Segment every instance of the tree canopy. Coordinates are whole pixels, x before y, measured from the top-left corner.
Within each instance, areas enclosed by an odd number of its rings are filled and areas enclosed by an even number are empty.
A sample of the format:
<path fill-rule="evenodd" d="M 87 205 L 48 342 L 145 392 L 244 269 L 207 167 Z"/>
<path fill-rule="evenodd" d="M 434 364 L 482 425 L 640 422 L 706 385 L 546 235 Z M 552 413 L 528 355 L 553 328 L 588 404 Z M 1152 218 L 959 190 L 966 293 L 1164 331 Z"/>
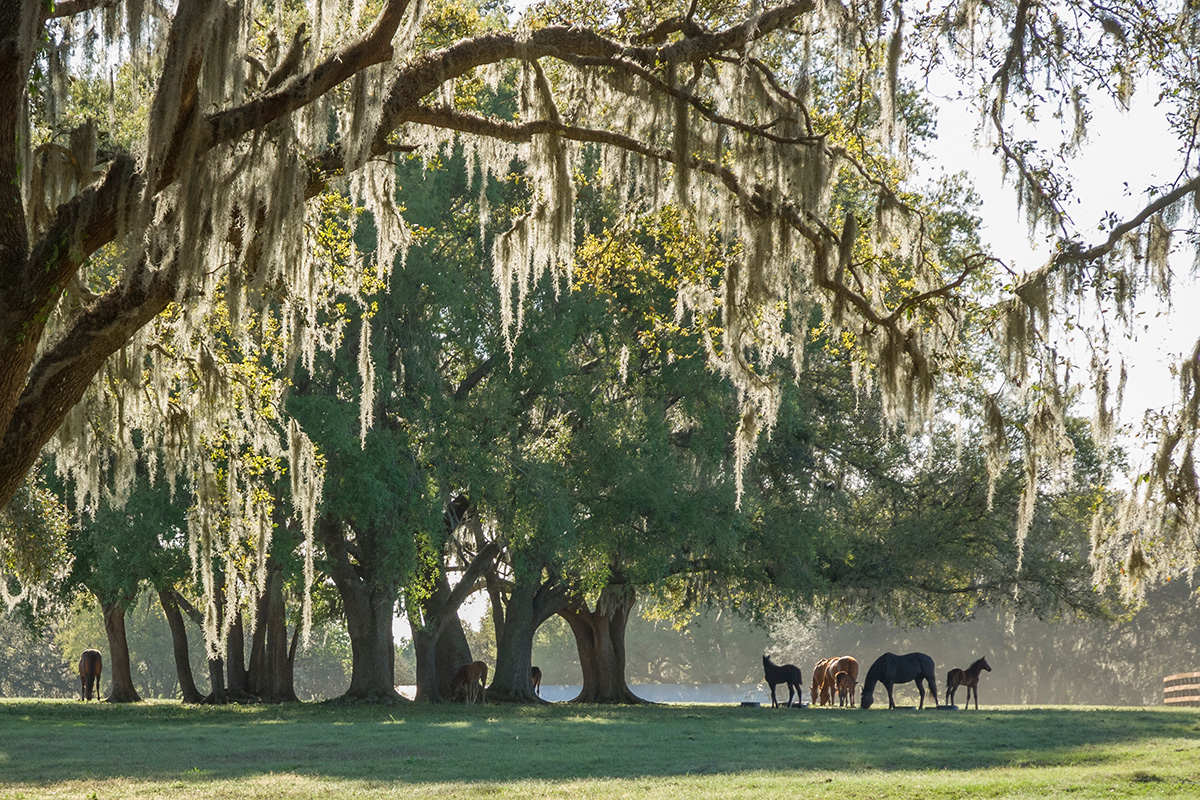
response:
<path fill-rule="evenodd" d="M 1200 12 L 1190 3 L 999 2 L 867 3 L 804 0 L 765 7 L 731 0 L 536 4 L 511 23 L 500 5 L 386 0 L 376 6 L 333 0 L 299 4 L 186 0 L 156 11 L 122 0 L 7 0 L 0 5 L 0 106 L 19 112 L 0 116 L 0 504 L 8 505 L 49 444 L 60 469 L 75 477 L 80 505 L 129 491 L 138 446 L 153 454 L 152 465 L 196 494 L 188 528 L 206 554 L 220 532 L 266 553 L 274 514 L 262 486 L 287 472 L 293 513 L 311 543 L 323 481 L 317 448 L 281 402 L 289 378 L 357 327 L 361 342 L 370 342 L 371 296 L 405 254 L 413 232 L 396 198 L 395 157 L 410 153 L 430 162 L 459 145 L 468 182 L 479 194 L 480 229 L 509 348 L 531 314 L 548 313 L 531 299 L 545 274 L 569 282 L 581 231 L 580 198 L 585 189 L 604 193 L 614 220 L 675 205 L 724 252 L 715 280 L 680 282 L 670 314 L 720 332 L 704 348 L 710 366 L 733 385 L 739 410 L 731 436 L 739 497 L 749 457 L 776 422 L 786 372 L 801 370 L 812 319 L 849 342 L 861 389 L 878 393 L 881 416 L 918 432 L 973 378 L 978 331 L 996 331 L 996 367 L 1007 386 L 976 405 L 953 409 L 981 429 L 991 482 L 1003 477 L 1013 422 L 1026 455 L 1017 543 L 1034 521 L 1039 486 L 1068 474 L 1074 451 L 1067 418 L 1080 368 L 1064 346 L 1062 327 L 1085 325 L 1091 345 L 1088 373 L 1102 446 L 1121 378 L 1104 345 L 1139 292 L 1170 293 L 1170 253 L 1198 241 L 1192 205 L 1200 208 L 1200 67 L 1193 56 Z M 916 186 L 909 143 L 929 121 L 921 80 L 940 70 L 959 81 L 1034 228 L 1059 242 L 1049 263 L 1031 271 L 940 235 L 932 195 Z M 1092 103 L 1127 101 L 1136 75 L 1152 71 L 1179 144 L 1179 172 L 1128 219 L 1071 220 L 1070 160 L 1086 134 Z M 1180 369 L 1182 405 L 1164 420 L 1159 457 L 1116 529 L 1096 531 L 1096 544 L 1122 554 L 1130 575 L 1154 570 L 1147 542 L 1184 533 L 1160 552 L 1195 562 L 1188 537 L 1200 504 L 1193 452 L 1200 421 L 1199 358 Z M 370 256 L 322 227 L 331 214 L 320 198 L 331 186 L 343 189 L 375 229 Z M 503 211 L 509 227 L 491 234 L 488 188 L 509 175 L 517 162 L 526 194 Z M 375 362 L 361 346 L 361 440 L 374 421 Z M 1094 324 L 1066 320 L 1086 293 L 1105 311 Z"/>

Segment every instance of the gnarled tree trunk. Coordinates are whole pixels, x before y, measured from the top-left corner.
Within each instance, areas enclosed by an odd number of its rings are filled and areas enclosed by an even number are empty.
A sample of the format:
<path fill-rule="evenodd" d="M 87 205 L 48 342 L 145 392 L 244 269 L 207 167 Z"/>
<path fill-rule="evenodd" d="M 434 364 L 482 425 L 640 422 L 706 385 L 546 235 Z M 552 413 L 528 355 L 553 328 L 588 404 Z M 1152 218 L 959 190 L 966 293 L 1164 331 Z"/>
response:
<path fill-rule="evenodd" d="M 332 560 L 331 576 L 342 600 L 352 649 L 352 672 L 350 686 L 342 696 L 343 700 L 398 704 L 404 698 L 395 690 L 394 671 L 395 650 L 392 629 L 392 622 L 398 594 L 398 576 L 373 574 L 368 558 L 359 557 L 352 561 L 340 521 L 325 514 L 319 521 L 317 532 Z"/>
<path fill-rule="evenodd" d="M 435 591 L 421 603 L 408 603 L 410 623 L 413 631 L 416 662 L 416 700 L 433 702 L 450 699 L 451 683 L 459 667 L 473 660 L 458 615 L 458 610 L 473 589 L 481 574 L 492 566 L 500 551 L 498 543 L 489 542 L 476 554 L 453 589 L 449 585 L 444 567 L 439 567 L 435 582 Z"/>
<path fill-rule="evenodd" d="M 567 602 L 566 592 L 554 580 L 542 582 L 540 569 L 521 569 L 514 564 L 514 579 L 503 614 L 497 617 L 497 659 L 493 681 L 489 690 L 489 697 L 515 702 L 541 702 L 533 690 L 531 674 L 533 638 L 539 626 L 553 615 L 565 609 Z"/>
<path fill-rule="evenodd" d="M 125 623 L 126 609 L 121 603 L 102 603 L 105 628 L 109 646 L 110 686 L 110 693 L 106 700 L 113 703 L 140 702 L 141 698 L 134 687 L 131 674 L 130 655 L 126 636 Z"/>
<path fill-rule="evenodd" d="M 625 676 L 625 633 L 629 616 L 637 599 L 632 587 L 623 583 L 610 582 L 601 592 L 594 610 L 589 610 L 583 601 L 574 601 L 558 613 L 568 622 L 575 637 L 582 670 L 582 689 L 573 702 L 623 704 L 645 703 L 628 689 Z"/>

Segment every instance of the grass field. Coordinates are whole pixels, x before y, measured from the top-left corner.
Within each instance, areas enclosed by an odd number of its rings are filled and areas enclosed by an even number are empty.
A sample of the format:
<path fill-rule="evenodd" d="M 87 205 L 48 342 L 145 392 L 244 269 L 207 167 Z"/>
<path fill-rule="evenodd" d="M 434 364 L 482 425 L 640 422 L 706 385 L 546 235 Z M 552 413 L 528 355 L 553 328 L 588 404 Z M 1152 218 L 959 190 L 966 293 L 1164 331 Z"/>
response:
<path fill-rule="evenodd" d="M 294 797 L 811 798 L 889 800 L 896 798 L 1039 798 L 1200 797 L 1200 709 L 986 708 L 979 711 L 784 709 L 701 706 L 593 707 L 375 707 L 324 705 L 213 708 L 164 703 L 118 706 L 62 701 L 0 700 L 0 798 L 259 798 Z"/>

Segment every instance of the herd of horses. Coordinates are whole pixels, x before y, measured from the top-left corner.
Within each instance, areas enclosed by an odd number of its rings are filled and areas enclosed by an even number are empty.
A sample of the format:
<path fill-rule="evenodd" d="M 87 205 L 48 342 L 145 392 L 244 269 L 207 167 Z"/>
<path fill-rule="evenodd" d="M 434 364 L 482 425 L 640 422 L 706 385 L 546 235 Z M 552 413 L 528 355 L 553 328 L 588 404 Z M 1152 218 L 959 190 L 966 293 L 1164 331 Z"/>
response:
<path fill-rule="evenodd" d="M 893 686 L 915 681 L 920 697 L 918 708 L 924 708 L 926 689 L 931 693 L 934 705 L 938 704 L 934 661 L 926 654 L 917 652 L 899 655 L 888 652 L 876 659 L 868 669 L 862 685 L 861 708 L 868 709 L 875 703 L 874 693 L 880 683 L 887 691 L 889 708 L 895 708 Z M 836 697 L 839 706 L 853 706 L 859 668 L 857 660 L 848 655 L 817 660 L 812 675 L 811 704 L 832 705 Z M 792 664 L 776 665 L 768 655 L 763 655 L 764 678 L 770 689 L 773 708 L 780 705 L 776 695 L 776 685 L 786 684 L 788 688 L 787 708 L 792 706 L 793 690 L 797 705 L 801 704 L 802 675 L 799 668 Z M 985 657 L 980 657 L 965 669 L 954 668 L 947 673 L 945 704 L 953 706 L 955 693 L 959 687 L 966 687 L 965 707 L 969 708 L 972 695 L 978 710 L 978 686 L 980 673 L 992 670 Z"/>
<path fill-rule="evenodd" d="M 927 686 L 932 695 L 934 706 L 938 704 L 933 658 L 923 653 L 915 652 L 900 656 L 888 652 L 878 657 L 865 674 L 861 695 L 861 707 L 866 710 L 872 706 L 877 685 L 882 684 L 887 691 L 889 708 L 895 708 L 893 686 L 915 681 L 920 697 L 919 708 L 923 708 Z M 839 706 L 853 706 L 859 670 L 858 661 L 848 655 L 817 660 L 812 675 L 811 704 L 833 705 L 835 695 Z M 461 666 L 452 681 L 452 696 L 467 703 L 486 702 L 488 666 L 480 660 Z M 802 705 L 802 674 L 799 668 L 791 664 L 777 665 L 765 654 L 763 660 L 764 677 L 769 687 L 773 708 L 780 705 L 776 695 L 776 686 L 786 684 L 788 691 L 787 707 L 791 707 L 794 699 L 797 705 Z M 966 688 L 965 707 L 969 708 L 972 695 L 978 710 L 978 681 L 982 671 L 992 671 L 986 660 L 982 656 L 965 669 L 954 668 L 947 673 L 946 703 L 953 706 L 955 693 L 960 686 Z M 81 682 L 81 701 L 99 697 L 103 658 L 98 650 L 88 649 L 81 654 L 78 668 Z M 540 696 L 542 672 L 536 665 L 531 670 L 531 680 L 536 694 Z"/>

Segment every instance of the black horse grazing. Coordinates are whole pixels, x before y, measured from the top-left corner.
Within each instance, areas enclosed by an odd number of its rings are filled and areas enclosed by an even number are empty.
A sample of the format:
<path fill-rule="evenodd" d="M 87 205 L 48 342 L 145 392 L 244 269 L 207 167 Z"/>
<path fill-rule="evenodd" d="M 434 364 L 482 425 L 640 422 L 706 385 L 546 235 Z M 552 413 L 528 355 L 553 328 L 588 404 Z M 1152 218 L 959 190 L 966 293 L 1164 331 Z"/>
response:
<path fill-rule="evenodd" d="M 991 668 L 984 657 L 976 660 L 965 670 L 956 668 L 949 671 L 947 678 L 946 698 L 947 704 L 952 705 L 954 701 L 954 695 L 958 686 L 966 686 L 966 699 L 964 707 L 969 709 L 972 692 L 974 693 L 976 710 L 978 710 L 978 684 L 981 671 L 985 670 L 990 672 Z"/>
<path fill-rule="evenodd" d="M 925 694 L 922 679 L 928 684 L 935 706 L 938 705 L 933 659 L 924 653 L 910 653 L 902 656 L 898 656 L 889 652 L 882 655 L 875 661 L 867 672 L 861 693 L 861 708 L 869 709 L 874 701 L 873 695 L 877 683 L 882 683 L 887 690 L 890 709 L 895 707 L 893 692 L 894 684 L 915 681 L 920 695 L 920 703 L 919 708 L 923 708 Z"/>
<path fill-rule="evenodd" d="M 763 655 L 763 664 L 765 680 L 770 688 L 773 707 L 778 707 L 775 690 L 777 685 L 781 683 L 786 683 L 789 691 L 789 696 L 786 707 L 791 707 L 794 692 L 798 706 L 802 699 L 801 687 L 802 683 L 802 677 L 800 669 L 794 665 L 777 665 L 772 662 L 768 655 Z"/>
<path fill-rule="evenodd" d="M 94 694 L 98 697 L 100 693 L 100 681 L 102 670 L 102 657 L 100 652 L 94 649 L 88 649 L 82 652 L 78 667 L 81 681 L 81 700 L 92 700 Z"/>

